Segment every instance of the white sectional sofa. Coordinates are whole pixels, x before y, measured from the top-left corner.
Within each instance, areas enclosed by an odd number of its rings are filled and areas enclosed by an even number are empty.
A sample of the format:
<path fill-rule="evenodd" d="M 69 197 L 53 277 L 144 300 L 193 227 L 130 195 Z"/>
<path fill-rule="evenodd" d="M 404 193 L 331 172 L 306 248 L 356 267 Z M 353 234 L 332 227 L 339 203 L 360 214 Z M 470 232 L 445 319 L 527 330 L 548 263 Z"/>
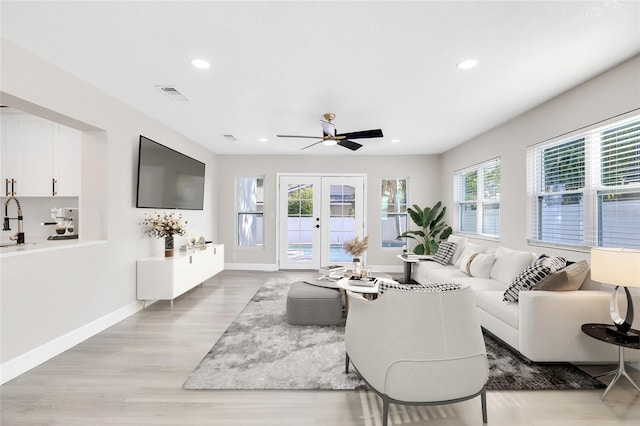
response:
<path fill-rule="evenodd" d="M 468 284 L 474 289 L 481 325 L 532 361 L 538 362 L 613 363 L 618 361 L 618 347 L 598 341 L 582 333 L 581 325 L 585 323 L 612 323 L 609 308 L 613 288 L 591 281 L 586 263 L 578 279 L 579 290 L 560 291 L 538 290 L 520 291 L 518 302 L 503 301 L 505 291 L 516 276 L 540 256 L 529 252 L 511 250 L 503 247 L 494 248 L 473 244 L 458 236 L 451 236 L 449 240 L 457 243 L 456 251 L 450 263 L 443 265 L 434 261 L 424 261 L 414 264 L 412 278 L 420 284 L 445 283 L 457 283 Z M 625 349 L 626 361 L 640 362 L 640 351 Z M 554 277 L 556 283 L 567 276 L 567 271 L 559 271 Z M 472 261 L 468 264 L 469 252 L 480 253 Z M 634 304 L 640 307 L 640 297 L 634 296 Z M 637 316 L 633 328 L 637 329 L 639 322 Z M 585 273 L 587 277 L 580 283 Z"/>

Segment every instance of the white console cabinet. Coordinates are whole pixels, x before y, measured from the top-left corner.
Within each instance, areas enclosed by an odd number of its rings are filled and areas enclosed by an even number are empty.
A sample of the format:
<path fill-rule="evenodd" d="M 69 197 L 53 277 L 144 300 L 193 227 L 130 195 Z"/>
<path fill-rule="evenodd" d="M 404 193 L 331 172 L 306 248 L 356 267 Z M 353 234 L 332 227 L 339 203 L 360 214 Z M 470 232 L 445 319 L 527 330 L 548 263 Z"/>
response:
<path fill-rule="evenodd" d="M 174 257 L 154 257 L 143 259 L 137 261 L 137 299 L 145 301 L 150 300 L 171 300 L 172 308 L 174 299 L 222 271 L 224 267 L 224 245 L 220 244 L 207 245 L 206 249 L 197 249 L 187 252 L 176 251 Z"/>

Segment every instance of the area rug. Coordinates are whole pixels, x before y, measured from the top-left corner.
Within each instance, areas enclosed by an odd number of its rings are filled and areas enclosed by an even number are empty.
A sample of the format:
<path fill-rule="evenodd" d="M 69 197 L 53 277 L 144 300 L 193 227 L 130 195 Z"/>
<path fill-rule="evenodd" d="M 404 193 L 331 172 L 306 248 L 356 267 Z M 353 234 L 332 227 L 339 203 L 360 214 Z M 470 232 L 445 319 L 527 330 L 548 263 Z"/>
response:
<path fill-rule="evenodd" d="M 311 390 L 341 390 L 366 389 L 365 383 L 351 367 L 351 374 L 344 374 L 345 353 L 344 338 L 344 324 L 333 326 L 293 326 L 286 323 L 286 297 L 293 278 L 272 278 L 264 284 L 191 374 L 183 385 L 184 389 L 198 389 Z M 571 364 L 538 364 L 530 362 L 491 334 L 484 333 L 490 367 L 490 375 L 487 385 L 488 390 L 598 389 L 606 386 Z"/>

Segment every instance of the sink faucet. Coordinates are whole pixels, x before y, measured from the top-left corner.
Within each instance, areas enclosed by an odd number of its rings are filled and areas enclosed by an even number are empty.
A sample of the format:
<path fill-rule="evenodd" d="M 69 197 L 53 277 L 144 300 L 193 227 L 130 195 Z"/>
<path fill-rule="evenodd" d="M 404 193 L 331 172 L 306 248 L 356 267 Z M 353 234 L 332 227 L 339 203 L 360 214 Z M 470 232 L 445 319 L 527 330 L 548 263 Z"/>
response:
<path fill-rule="evenodd" d="M 14 235 L 9 238 L 12 241 L 16 241 L 18 245 L 25 244 L 25 237 L 23 229 L 23 213 L 18 199 L 14 197 L 10 197 L 5 203 L 5 215 L 3 225 L 3 231 L 9 231 L 11 230 L 9 221 L 13 219 L 17 219 L 18 223 L 18 232 Z M 8 217 L 8 206 L 11 200 L 14 200 L 17 206 L 17 218 L 12 218 Z"/>

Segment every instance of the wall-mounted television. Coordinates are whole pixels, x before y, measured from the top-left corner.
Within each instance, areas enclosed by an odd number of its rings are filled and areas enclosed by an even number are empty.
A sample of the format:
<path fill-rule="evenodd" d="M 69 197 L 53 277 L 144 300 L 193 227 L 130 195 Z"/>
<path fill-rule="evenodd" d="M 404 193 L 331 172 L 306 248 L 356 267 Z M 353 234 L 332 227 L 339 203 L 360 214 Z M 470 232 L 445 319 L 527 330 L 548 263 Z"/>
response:
<path fill-rule="evenodd" d="M 140 134 L 139 143 L 137 193 L 136 207 L 142 208 L 203 210 L 204 200 L 205 164 L 145 137 Z"/>

